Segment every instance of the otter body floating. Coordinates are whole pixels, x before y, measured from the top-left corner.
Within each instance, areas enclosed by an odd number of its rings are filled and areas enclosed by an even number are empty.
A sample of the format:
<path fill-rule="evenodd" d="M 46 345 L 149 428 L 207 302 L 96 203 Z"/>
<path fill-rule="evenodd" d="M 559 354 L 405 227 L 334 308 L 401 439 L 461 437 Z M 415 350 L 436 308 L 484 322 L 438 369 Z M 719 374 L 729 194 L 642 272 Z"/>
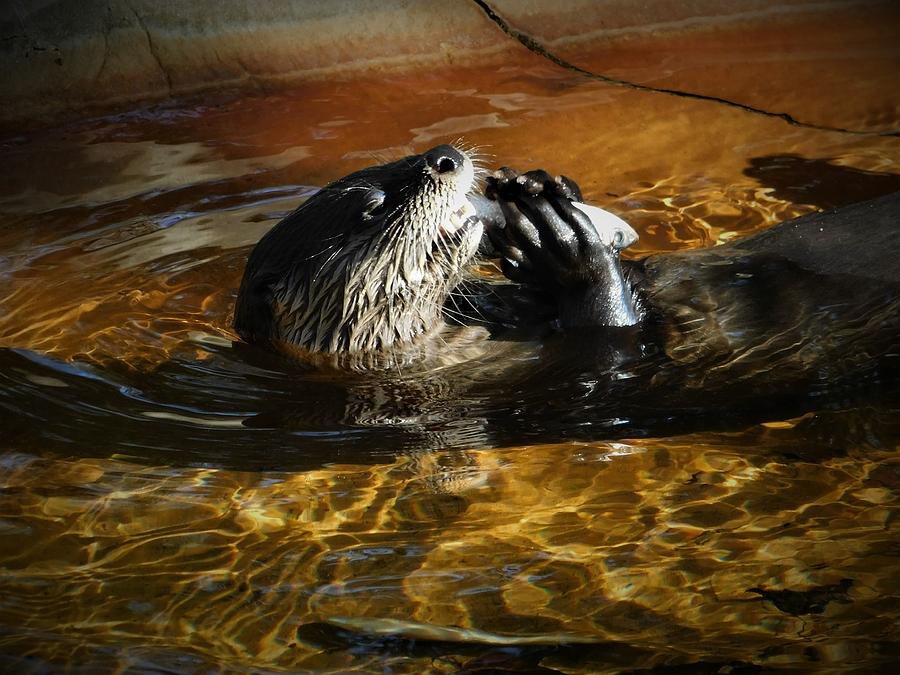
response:
<path fill-rule="evenodd" d="M 641 260 L 620 262 L 619 251 L 638 237 L 622 219 L 585 203 L 575 182 L 537 170 L 522 174 L 503 168 L 488 179 L 484 195 L 474 193 L 476 170 L 472 160 L 458 148 L 442 144 L 422 154 L 355 172 L 325 187 L 266 234 L 250 255 L 237 300 L 234 325 L 243 340 L 299 357 L 320 354 L 381 354 L 397 349 L 419 354 L 429 341 L 447 353 L 460 344 L 445 332 L 445 304 L 487 235 L 501 259 L 501 269 L 523 294 L 547 300 L 561 328 L 658 326 L 659 347 L 679 363 L 718 353 L 726 360 L 744 351 L 757 354 L 781 342 L 788 352 L 826 327 L 838 336 L 893 330 L 890 316 L 877 323 L 874 315 L 884 311 L 884 293 L 870 287 L 875 280 L 894 288 L 899 282 L 900 239 L 897 235 L 898 195 L 824 214 L 807 216 L 715 248 L 651 255 Z M 471 311 L 490 329 L 545 320 L 546 314 L 523 312 L 491 322 L 490 308 Z M 840 340 L 814 340 L 817 354 L 793 365 L 806 374 Z M 837 300 L 848 288 L 872 301 Z"/>

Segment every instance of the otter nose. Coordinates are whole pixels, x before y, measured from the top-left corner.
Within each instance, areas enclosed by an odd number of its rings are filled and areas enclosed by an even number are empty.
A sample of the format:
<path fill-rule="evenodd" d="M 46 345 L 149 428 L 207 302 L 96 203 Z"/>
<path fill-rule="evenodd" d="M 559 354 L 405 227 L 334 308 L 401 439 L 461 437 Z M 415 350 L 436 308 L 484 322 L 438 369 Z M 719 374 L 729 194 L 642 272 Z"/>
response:
<path fill-rule="evenodd" d="M 427 165 L 436 172 L 440 174 L 444 174 L 453 172 L 459 169 L 464 165 L 465 159 L 461 152 L 449 145 L 440 145 L 426 152 L 424 156 Z"/>

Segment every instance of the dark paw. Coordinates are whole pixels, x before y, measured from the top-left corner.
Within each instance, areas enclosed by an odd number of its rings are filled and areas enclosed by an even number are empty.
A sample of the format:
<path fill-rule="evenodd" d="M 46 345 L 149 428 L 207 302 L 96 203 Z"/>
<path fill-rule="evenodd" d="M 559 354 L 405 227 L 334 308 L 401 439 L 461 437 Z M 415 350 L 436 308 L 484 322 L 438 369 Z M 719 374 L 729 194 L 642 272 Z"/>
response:
<path fill-rule="evenodd" d="M 581 191 L 575 182 L 564 176 L 554 177 L 542 169 L 519 174 L 505 166 L 489 178 L 485 194 L 498 202 L 503 213 L 505 227 L 487 229 L 494 248 L 500 253 L 503 272 L 513 281 L 565 288 L 593 283 L 598 278 L 595 271 L 606 257 L 617 254 L 602 241 L 589 217 L 573 205 L 573 201 L 581 199 Z"/>
<path fill-rule="evenodd" d="M 639 321 L 641 314 L 631 288 L 623 275 L 614 238 L 605 242 L 591 218 L 574 205 L 572 201 L 581 199 L 581 193 L 576 183 L 565 177 L 554 177 L 541 169 L 520 174 L 504 167 L 488 180 L 485 196 L 495 200 L 502 212 L 502 226 L 488 227 L 487 232 L 494 247 L 501 257 L 501 270 L 513 281 L 540 287 L 556 297 L 561 326 L 631 326 Z"/>

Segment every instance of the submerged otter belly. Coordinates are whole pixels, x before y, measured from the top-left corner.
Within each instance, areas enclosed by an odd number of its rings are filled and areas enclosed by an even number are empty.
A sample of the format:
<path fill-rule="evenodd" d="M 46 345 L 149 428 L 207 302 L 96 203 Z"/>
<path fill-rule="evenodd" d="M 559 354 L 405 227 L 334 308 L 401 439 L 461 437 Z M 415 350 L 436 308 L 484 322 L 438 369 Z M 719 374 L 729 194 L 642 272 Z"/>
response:
<path fill-rule="evenodd" d="M 812 214 L 781 224 L 758 234 L 715 248 L 650 256 L 637 264 L 643 276 L 641 289 L 664 327 L 662 341 L 667 354 L 677 363 L 706 365 L 692 370 L 684 386 L 702 386 L 712 391 L 752 385 L 758 395 L 785 389 L 789 383 L 805 383 L 808 388 L 824 388 L 842 378 L 847 383 L 890 376 L 893 353 L 900 339 L 900 239 L 896 236 L 900 210 L 900 192 L 886 197 L 824 213 Z"/>
<path fill-rule="evenodd" d="M 851 315 L 869 301 L 885 305 L 881 313 L 886 322 L 892 318 L 889 307 L 892 289 L 900 288 L 900 192 L 880 198 L 827 212 L 810 214 L 775 226 L 757 234 L 712 248 L 649 256 L 638 263 L 644 276 L 643 287 L 650 303 L 668 313 L 691 311 L 701 313 L 716 309 L 721 313 L 730 313 L 735 330 L 757 326 L 757 339 L 762 342 L 766 324 L 773 333 L 780 323 L 799 322 L 804 318 L 809 332 L 818 330 L 810 317 L 823 312 L 830 317 Z"/>

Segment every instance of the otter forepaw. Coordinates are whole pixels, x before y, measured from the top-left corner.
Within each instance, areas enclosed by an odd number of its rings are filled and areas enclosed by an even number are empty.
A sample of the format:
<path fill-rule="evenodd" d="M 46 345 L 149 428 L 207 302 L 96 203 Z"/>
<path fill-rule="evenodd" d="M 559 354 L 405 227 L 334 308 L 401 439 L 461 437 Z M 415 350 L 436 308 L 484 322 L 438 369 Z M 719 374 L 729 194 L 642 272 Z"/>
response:
<path fill-rule="evenodd" d="M 495 248 L 502 255 L 501 269 L 508 278 L 521 283 L 539 286 L 553 294 L 558 302 L 560 323 L 565 326 L 627 326 L 639 321 L 640 313 L 631 289 L 622 274 L 617 246 L 604 240 L 588 215 L 573 204 L 582 197 L 576 182 L 562 176 L 554 177 L 541 169 L 520 174 L 504 167 L 488 181 L 487 196 L 498 201 L 506 226 L 488 231 Z"/>
<path fill-rule="evenodd" d="M 575 207 L 571 201 L 581 199 L 581 191 L 575 182 L 563 176 L 554 177 L 541 169 L 520 174 L 504 167 L 488 180 L 486 195 L 497 200 L 504 214 L 505 228 L 488 231 L 492 242 L 503 258 L 502 269 L 508 277 L 518 282 L 554 286 L 563 288 L 592 282 L 597 276 L 593 272 L 601 258 L 610 255 L 608 247 L 603 243 L 589 217 Z"/>

